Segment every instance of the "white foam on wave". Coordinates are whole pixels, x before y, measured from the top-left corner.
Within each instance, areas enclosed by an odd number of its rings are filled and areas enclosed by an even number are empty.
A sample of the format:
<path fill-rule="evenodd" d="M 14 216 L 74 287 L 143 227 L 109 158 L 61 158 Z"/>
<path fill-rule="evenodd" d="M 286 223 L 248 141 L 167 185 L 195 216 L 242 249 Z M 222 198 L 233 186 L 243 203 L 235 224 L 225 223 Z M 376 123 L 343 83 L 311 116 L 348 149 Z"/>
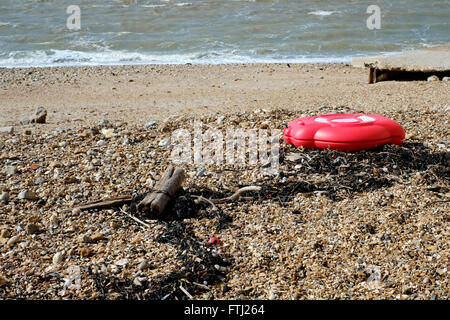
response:
<path fill-rule="evenodd" d="M 338 11 L 329 11 L 317 10 L 319 11 L 314 11 L 307 13 L 310 15 L 325 16 L 329 16 L 335 13 L 338 13 Z"/>
<path fill-rule="evenodd" d="M 283 57 L 277 56 L 267 57 L 244 55 L 228 52 L 215 52 L 203 53 L 199 52 L 182 54 L 151 54 L 111 50 L 107 49 L 100 52 L 86 52 L 67 50 L 52 50 L 41 51 L 18 51 L 12 52 L 7 55 L 0 55 L 0 67 L 12 68 L 19 67 L 44 67 L 67 66 L 86 66 L 109 65 L 132 65 L 155 64 L 184 64 L 188 63 L 197 64 L 228 64 L 251 63 L 346 63 L 350 62 L 352 57 L 311 57 L 305 56 Z"/>
<path fill-rule="evenodd" d="M 150 4 L 152 5 L 148 4 L 150 5 L 141 5 L 141 7 L 152 8 L 157 8 L 166 7 L 166 5 L 164 4 Z"/>

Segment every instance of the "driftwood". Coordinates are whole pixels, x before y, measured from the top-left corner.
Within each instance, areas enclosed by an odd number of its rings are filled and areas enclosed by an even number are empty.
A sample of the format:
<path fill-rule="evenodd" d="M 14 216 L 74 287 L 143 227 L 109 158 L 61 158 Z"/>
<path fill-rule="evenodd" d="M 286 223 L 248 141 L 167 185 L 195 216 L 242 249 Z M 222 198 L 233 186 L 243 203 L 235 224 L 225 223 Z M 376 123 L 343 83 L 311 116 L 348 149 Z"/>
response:
<path fill-rule="evenodd" d="M 248 186 L 239 189 L 232 195 L 228 197 L 219 199 L 211 199 L 205 198 L 201 196 L 196 196 L 198 202 L 203 202 L 212 205 L 216 210 L 216 208 L 215 204 L 219 204 L 238 200 L 244 192 L 253 191 L 260 191 L 262 187 L 256 186 Z"/>
<path fill-rule="evenodd" d="M 119 207 L 125 204 L 130 204 L 132 200 L 132 196 L 120 196 L 122 197 L 118 197 L 104 200 L 98 200 L 94 202 L 89 203 L 82 206 L 77 207 L 74 209 L 78 209 L 82 211 L 86 210 L 103 209 L 107 209 L 117 207 Z"/>
<path fill-rule="evenodd" d="M 160 217 L 170 200 L 174 197 L 176 192 L 178 191 L 182 184 L 185 179 L 185 171 L 181 168 L 174 168 L 173 166 L 169 166 L 166 170 L 161 179 L 157 182 L 153 191 L 145 196 L 145 198 L 137 204 L 137 210 L 141 212 L 151 216 Z"/>
<path fill-rule="evenodd" d="M 153 190 L 144 197 L 136 206 L 137 211 L 157 219 L 162 215 L 168 204 L 180 188 L 186 177 L 183 169 L 169 166 L 166 170 L 161 178 L 156 184 Z M 120 207 L 126 204 L 130 205 L 133 200 L 133 196 L 122 196 L 114 198 L 92 202 L 75 208 L 80 210 L 105 209 L 116 207 Z M 193 196 L 197 198 L 196 203 L 202 202 L 211 205 L 216 209 L 218 208 L 214 204 L 220 204 L 228 202 L 237 201 L 243 193 L 250 191 L 260 191 L 262 187 L 256 186 L 248 186 L 240 189 L 230 196 L 220 199 L 208 199 L 201 196 Z M 123 213 L 143 226 L 148 227 L 149 225 L 124 211 L 125 210 L 119 210 Z"/>
<path fill-rule="evenodd" d="M 161 179 L 157 183 L 153 191 L 145 196 L 143 200 L 136 205 L 137 210 L 147 215 L 158 217 L 163 213 L 167 205 L 181 186 L 185 178 L 185 173 L 183 169 L 169 166 L 166 170 Z M 130 205 L 133 198 L 132 196 L 123 196 L 104 200 L 95 201 L 75 208 L 82 211 L 86 210 L 101 209 L 105 209 L 124 206 L 125 204 Z"/>

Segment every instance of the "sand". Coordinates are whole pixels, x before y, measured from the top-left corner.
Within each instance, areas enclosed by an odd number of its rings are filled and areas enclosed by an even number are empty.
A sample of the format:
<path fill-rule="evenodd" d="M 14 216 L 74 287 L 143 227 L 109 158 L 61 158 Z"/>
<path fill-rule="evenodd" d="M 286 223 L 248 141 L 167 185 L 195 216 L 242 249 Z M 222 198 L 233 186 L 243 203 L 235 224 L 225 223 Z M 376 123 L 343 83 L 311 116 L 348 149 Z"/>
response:
<path fill-rule="evenodd" d="M 49 113 L 48 126 L 76 126 L 85 123 L 96 123 L 102 119 L 119 119 L 129 123 L 142 124 L 150 120 L 163 119 L 175 114 L 210 114 L 216 112 L 234 112 L 264 109 L 284 108 L 294 110 L 324 106 L 345 106 L 357 109 L 382 113 L 386 110 L 402 108 L 411 109 L 431 108 L 436 106 L 445 107 L 450 101 L 449 83 L 403 82 L 380 83 L 374 86 L 367 84 L 367 74 L 365 70 L 339 64 L 321 65 L 228 65 L 204 66 L 193 65 L 173 66 L 99 67 L 24 69 L 2 69 L 0 73 L 0 126 L 14 125 L 24 116 L 34 112 L 37 106 L 45 106 Z"/>
<path fill-rule="evenodd" d="M 449 217 L 449 82 L 384 82 L 368 85 L 365 70 L 345 65 L 254 65 L 114 67 L 1 70 L 0 126 L 14 126 L 14 133 L 0 133 L 0 195 L 10 200 L 0 203 L 0 297 L 9 299 L 189 299 L 313 299 L 449 299 Z M 280 140 L 279 174 L 274 176 L 263 175 L 265 163 L 238 168 L 232 165 L 181 165 L 187 172 L 184 188 L 162 222 L 134 213 L 133 206 L 95 211 L 80 211 L 77 206 L 106 197 L 141 194 L 150 191 L 168 164 L 173 144 L 169 138 L 176 127 L 192 131 L 194 119 L 223 132 L 231 128 L 280 130 L 295 117 L 335 112 L 380 113 L 397 121 L 406 129 L 407 137 L 403 146 L 386 146 L 370 151 L 350 153 L 327 150 L 304 150 L 291 147 Z M 214 199 L 229 196 L 239 188 L 252 185 L 261 187 L 260 191 L 249 192 L 244 199 L 214 206 L 194 203 L 197 196 Z M 47 124 L 18 125 L 20 118 L 32 114 L 39 105 L 48 110 Z M 145 226 L 128 217 L 132 213 L 145 222 Z M 220 244 L 208 245 L 210 237 L 218 237 Z M 155 124 L 144 127 L 152 119 Z"/>

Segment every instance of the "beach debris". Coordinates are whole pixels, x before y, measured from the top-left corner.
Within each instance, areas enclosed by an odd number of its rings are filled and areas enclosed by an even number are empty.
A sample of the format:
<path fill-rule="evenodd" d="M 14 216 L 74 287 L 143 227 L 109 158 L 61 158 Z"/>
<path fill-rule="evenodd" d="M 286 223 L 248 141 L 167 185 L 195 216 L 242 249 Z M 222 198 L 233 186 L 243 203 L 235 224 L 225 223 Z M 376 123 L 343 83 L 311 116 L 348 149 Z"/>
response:
<path fill-rule="evenodd" d="M 197 198 L 196 202 L 204 202 L 208 203 L 212 205 L 229 202 L 231 202 L 235 201 L 239 199 L 243 193 L 251 191 L 260 191 L 262 187 L 256 186 L 249 186 L 238 189 L 233 195 L 220 199 L 208 199 L 201 196 L 193 196 Z"/>
<path fill-rule="evenodd" d="M 20 123 L 23 125 L 34 123 L 42 124 L 46 123 L 47 111 L 46 109 L 42 107 L 38 107 L 33 115 L 25 117 L 20 120 Z"/>
<path fill-rule="evenodd" d="M 415 50 L 411 50 L 393 55 L 383 55 L 364 57 L 356 57 L 352 59 L 352 65 L 356 67 L 369 67 L 369 83 L 374 83 L 387 80 L 427 80 L 429 76 L 447 75 L 450 70 L 449 57 L 450 44 Z M 434 77 L 432 81 L 438 81 Z"/>
<path fill-rule="evenodd" d="M 446 76 L 447 77 L 443 77 L 442 80 L 443 81 L 450 81 L 450 77 Z"/>
<path fill-rule="evenodd" d="M 182 292 L 190 299 L 193 299 L 193 297 L 181 284 L 179 287 Z"/>
<path fill-rule="evenodd" d="M 219 239 L 215 237 L 211 237 L 208 242 L 209 245 L 218 244 L 220 243 Z"/>
<path fill-rule="evenodd" d="M 433 75 L 427 78 L 428 83 L 429 82 L 435 81 L 439 81 L 439 77 L 435 75 Z"/>
<path fill-rule="evenodd" d="M 398 123 L 384 116 L 373 114 L 354 114 L 345 113 L 341 114 L 330 114 L 298 118 L 290 122 L 284 130 L 284 139 L 287 143 L 292 144 L 297 147 L 301 146 L 310 149 L 315 148 L 324 149 L 328 148 L 346 151 L 355 151 L 367 149 L 371 149 L 389 143 L 401 145 L 405 136 L 405 131 Z"/>
<path fill-rule="evenodd" d="M 108 209 L 116 207 L 119 207 L 125 204 L 130 204 L 132 199 L 132 196 L 123 196 L 119 197 L 111 198 L 103 200 L 98 200 L 75 208 L 72 210 L 76 210 L 79 212 L 87 210 L 104 209 Z"/>
<path fill-rule="evenodd" d="M 180 188 L 185 178 L 185 174 L 183 169 L 169 166 L 164 173 L 161 179 L 156 184 L 152 191 L 145 196 L 136 206 L 136 209 L 140 212 L 150 217 L 160 217 L 169 202 Z M 133 199 L 132 195 L 119 197 L 96 201 L 74 208 L 78 210 L 108 209 L 125 205 L 130 205 Z M 150 225 L 135 217 L 122 209 L 120 211 L 137 222 L 146 227 Z"/>
<path fill-rule="evenodd" d="M 171 165 L 169 165 L 160 180 L 156 184 L 153 191 L 145 196 L 144 199 L 137 204 L 137 210 L 146 214 L 150 216 L 159 217 L 165 209 L 171 198 L 173 198 L 178 190 L 181 186 L 186 177 L 185 172 L 182 168 L 174 167 Z"/>

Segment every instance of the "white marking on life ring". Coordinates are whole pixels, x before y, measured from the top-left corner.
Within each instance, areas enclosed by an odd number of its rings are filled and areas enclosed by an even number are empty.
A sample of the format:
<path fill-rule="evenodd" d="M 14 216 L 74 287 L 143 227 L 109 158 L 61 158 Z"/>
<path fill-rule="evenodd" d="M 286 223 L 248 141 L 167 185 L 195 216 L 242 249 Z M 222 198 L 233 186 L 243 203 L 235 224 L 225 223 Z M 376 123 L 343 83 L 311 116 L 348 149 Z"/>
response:
<path fill-rule="evenodd" d="M 377 119 L 367 116 L 364 115 L 362 116 L 357 117 L 362 120 L 364 122 L 369 122 L 374 121 Z"/>
<path fill-rule="evenodd" d="M 341 122 L 346 123 L 357 122 L 357 120 L 353 118 L 345 118 L 343 119 L 334 119 L 330 121 L 335 122 Z"/>

